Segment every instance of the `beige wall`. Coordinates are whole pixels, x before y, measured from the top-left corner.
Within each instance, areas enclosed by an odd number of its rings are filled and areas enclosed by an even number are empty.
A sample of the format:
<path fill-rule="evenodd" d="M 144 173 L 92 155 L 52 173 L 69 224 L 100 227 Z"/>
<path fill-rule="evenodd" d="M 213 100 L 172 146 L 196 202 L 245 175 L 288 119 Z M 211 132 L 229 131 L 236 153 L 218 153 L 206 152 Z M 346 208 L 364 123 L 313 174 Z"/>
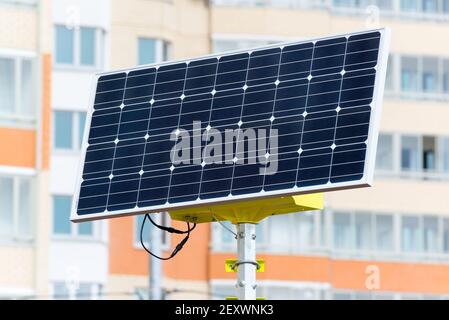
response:
<path fill-rule="evenodd" d="M 174 2 L 127 0 L 112 0 L 111 15 L 111 65 L 112 69 L 131 67 L 137 65 L 137 37 L 146 37 L 166 40 L 172 43 L 172 59 L 186 58 L 209 53 L 208 18 L 208 10 L 204 5 L 203 1 L 185 0 L 174 0 Z"/>
<path fill-rule="evenodd" d="M 38 29 L 37 31 L 38 19 L 37 11 L 32 7 L 29 8 L 18 6 L 0 5 L 0 48 L 5 48 L 27 50 L 37 50 Z"/>
<path fill-rule="evenodd" d="M 327 193 L 326 196 L 332 208 L 354 210 L 369 210 L 385 212 L 411 213 L 424 214 L 428 213 L 445 215 L 449 215 L 449 185 L 447 182 L 431 181 L 425 181 L 413 179 L 384 179 L 375 179 L 373 187 L 368 188 L 340 191 Z"/>
<path fill-rule="evenodd" d="M 3 287 L 19 288 L 24 289 L 34 289 L 34 260 L 35 256 L 33 248 L 29 246 L 9 245 L 11 246 L 3 245 L 0 248 L 0 261 L 3 261 L 0 265 L 0 286 Z"/>
<path fill-rule="evenodd" d="M 281 37 L 290 37 L 307 38 L 374 28 L 389 26 L 392 30 L 391 51 L 398 53 L 449 56 L 446 41 L 435 41 L 440 37 L 449 34 L 449 24 L 427 21 L 400 19 L 391 19 L 381 18 L 378 25 L 370 24 L 365 15 L 331 15 L 325 10 L 307 10 L 259 8 L 217 7 L 212 7 L 212 34 L 221 34 L 271 35 Z"/>
<path fill-rule="evenodd" d="M 117 275 L 111 274 L 108 280 L 108 284 L 104 291 L 111 294 L 106 297 L 109 299 L 134 299 L 135 297 L 133 294 L 136 288 L 148 288 L 148 277 L 144 276 L 122 275 Z M 167 291 L 175 290 L 179 290 L 179 293 L 168 294 L 167 299 L 173 300 L 182 299 L 209 299 L 209 287 L 207 281 L 197 281 L 179 280 L 164 278 L 162 281 L 162 288 L 169 290 Z"/>
<path fill-rule="evenodd" d="M 398 132 L 412 134 L 449 135 L 449 127 L 447 123 L 449 116 L 449 106 L 447 102 L 440 102 L 428 100 L 421 100 L 423 101 L 413 100 L 385 99 L 382 113 L 381 130 L 389 132 Z"/>

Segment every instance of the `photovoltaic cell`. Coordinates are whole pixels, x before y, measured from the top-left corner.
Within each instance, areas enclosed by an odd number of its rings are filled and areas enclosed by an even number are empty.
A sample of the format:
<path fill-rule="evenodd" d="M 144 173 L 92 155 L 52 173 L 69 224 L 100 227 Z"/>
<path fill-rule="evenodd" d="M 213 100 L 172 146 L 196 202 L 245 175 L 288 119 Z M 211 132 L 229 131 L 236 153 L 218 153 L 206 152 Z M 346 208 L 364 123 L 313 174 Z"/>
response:
<path fill-rule="evenodd" d="M 385 75 L 385 52 L 381 52 L 386 30 L 376 30 L 361 33 L 269 47 L 196 59 L 145 67 L 127 71 L 105 74 L 98 77 L 83 154 L 82 177 L 77 189 L 72 220 L 103 218 L 124 214 L 139 213 L 205 203 L 345 188 L 367 185 L 373 164 L 368 151 L 375 149 L 377 140 L 375 116 L 380 112 L 376 92 L 381 93 Z M 172 149 L 183 135 L 191 136 L 190 163 L 173 163 L 172 155 L 180 150 Z M 227 130 L 237 130 L 232 143 L 220 144 L 216 140 L 217 130 L 223 133 Z M 218 147 L 232 162 L 217 163 L 210 161 Z M 247 144 L 255 140 L 259 143 L 257 151 L 266 150 L 264 154 L 253 154 L 239 143 Z M 266 133 L 267 140 L 259 141 L 260 137 L 244 136 L 248 129 Z M 265 162 L 250 163 L 250 157 L 265 158 Z M 270 154 L 272 144 L 276 137 L 277 144 L 276 154 Z M 277 168 L 274 174 L 268 171 L 276 158 Z"/>

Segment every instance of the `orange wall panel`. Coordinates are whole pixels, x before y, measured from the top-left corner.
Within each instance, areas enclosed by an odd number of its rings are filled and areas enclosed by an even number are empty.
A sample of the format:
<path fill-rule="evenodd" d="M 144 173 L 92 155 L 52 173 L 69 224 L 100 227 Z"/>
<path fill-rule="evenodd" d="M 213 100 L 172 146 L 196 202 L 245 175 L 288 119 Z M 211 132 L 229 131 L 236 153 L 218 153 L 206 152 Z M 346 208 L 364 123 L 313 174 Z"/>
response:
<path fill-rule="evenodd" d="M 111 274 L 142 275 L 148 275 L 148 256 L 146 252 L 134 247 L 133 239 L 134 217 L 122 217 L 120 218 L 114 218 L 109 220 L 109 268 Z"/>
<path fill-rule="evenodd" d="M 336 288 L 349 288 L 353 289 L 366 290 L 365 282 L 368 276 L 365 272 L 368 265 L 372 265 L 378 267 L 379 271 L 379 290 L 384 291 L 414 292 L 431 293 L 449 293 L 449 265 L 445 264 L 402 263 L 377 262 L 361 261 L 348 261 L 338 260 L 333 262 L 332 271 L 333 269 L 333 286 Z"/>
<path fill-rule="evenodd" d="M 379 271 L 379 291 L 412 292 L 443 294 L 449 294 L 449 264 L 441 264 L 403 263 L 344 260 L 334 260 L 323 257 L 287 256 L 275 255 L 258 255 L 258 258 L 265 259 L 265 273 L 257 273 L 257 279 L 262 280 L 310 281 L 328 283 L 332 284 L 332 288 L 358 290 L 362 291 L 370 289 L 366 286 L 367 279 L 370 275 L 367 271 L 367 266 L 376 266 Z M 209 278 L 214 279 L 236 279 L 236 273 L 225 273 L 224 262 L 226 258 L 235 258 L 235 254 L 211 254 Z"/>
<path fill-rule="evenodd" d="M 122 218 L 114 218 L 109 221 L 110 238 L 109 253 L 109 266 L 111 274 L 142 275 L 148 275 L 148 267 L 149 255 L 139 246 L 136 248 L 133 243 L 134 217 L 124 217 Z M 171 260 L 162 262 L 165 276 L 178 279 L 195 280 L 206 280 L 208 275 L 207 266 L 209 235 L 209 225 L 198 225 L 194 232 L 192 232 L 189 240 L 182 250 Z M 180 235 L 171 235 L 171 243 L 172 250 L 184 236 Z M 186 230 L 185 223 L 174 222 L 173 227 L 180 229 Z M 168 256 L 171 252 L 163 252 L 163 256 Z"/>
<path fill-rule="evenodd" d="M 36 131 L 27 129 L 5 128 L 0 128 L 0 165 L 34 168 L 36 163 Z"/>
<path fill-rule="evenodd" d="M 42 68 L 42 75 L 43 79 L 42 84 L 42 122 L 41 127 L 42 133 L 41 137 L 42 141 L 41 148 L 42 146 L 41 155 L 42 155 L 41 162 L 42 169 L 46 170 L 50 169 L 49 168 L 51 141 L 51 83 L 52 63 L 52 59 L 50 54 L 43 54 L 42 59 L 43 63 Z"/>
<path fill-rule="evenodd" d="M 210 224 L 198 224 L 195 230 L 191 234 L 189 240 L 182 249 L 172 260 L 164 262 L 164 275 L 171 278 L 187 280 L 201 280 L 206 281 L 208 278 L 208 263 L 210 235 Z M 173 249 L 182 238 L 182 236 L 172 236 L 171 244 Z M 178 229 L 186 230 L 186 224 L 181 222 L 174 222 L 172 226 Z"/>

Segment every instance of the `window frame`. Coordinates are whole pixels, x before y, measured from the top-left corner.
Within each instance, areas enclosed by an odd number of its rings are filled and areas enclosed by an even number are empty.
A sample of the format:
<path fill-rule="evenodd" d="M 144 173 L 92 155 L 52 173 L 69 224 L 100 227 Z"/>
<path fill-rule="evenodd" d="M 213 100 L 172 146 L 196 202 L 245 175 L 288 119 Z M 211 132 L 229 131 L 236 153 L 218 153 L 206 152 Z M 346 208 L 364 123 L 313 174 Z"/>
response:
<path fill-rule="evenodd" d="M 141 224 L 138 223 L 139 216 L 145 217 L 143 215 L 132 215 L 133 221 L 133 232 L 132 230 L 133 238 L 133 248 L 139 250 L 144 250 L 140 242 L 140 232 Z M 171 236 L 169 233 L 159 229 L 157 229 L 161 234 L 163 238 L 161 245 L 161 251 L 167 251 L 171 249 Z M 170 215 L 166 212 L 162 212 L 162 219 L 162 225 L 167 226 L 172 226 L 172 221 Z M 150 221 L 144 222 L 151 227 L 149 228 L 157 228 L 152 225 Z M 150 244 L 144 241 L 144 244 L 148 247 Z"/>
<path fill-rule="evenodd" d="M 105 30 L 97 26 L 85 25 L 69 28 L 62 24 L 57 23 L 52 25 L 55 33 L 57 27 L 62 27 L 67 29 L 73 31 L 73 63 L 61 63 L 57 61 L 56 53 L 57 49 L 56 37 L 54 38 L 53 45 L 53 52 L 56 52 L 53 56 L 53 66 L 55 70 L 65 70 L 63 69 L 74 70 L 86 71 L 90 72 L 93 71 L 100 70 L 104 67 L 103 58 L 104 49 L 105 45 L 105 40 L 106 34 Z M 95 40 L 94 49 L 94 65 L 86 65 L 81 63 L 81 29 L 94 29 Z"/>
<path fill-rule="evenodd" d="M 313 213 L 315 220 L 315 236 L 318 246 L 307 248 L 291 245 L 287 247 L 275 250 L 270 249 L 270 241 L 257 243 L 257 251 L 266 254 L 282 254 L 316 256 L 327 256 L 329 255 L 345 259 L 370 259 L 374 261 L 415 261 L 419 262 L 426 261 L 449 261 L 449 245 L 444 252 L 444 223 L 447 223 L 449 231 L 449 218 L 443 215 L 420 213 L 401 213 L 392 211 L 348 210 L 344 209 L 326 208 L 321 215 L 317 212 Z M 423 250 L 419 251 L 404 251 L 402 248 L 402 228 L 403 216 L 410 216 L 417 217 L 419 222 L 418 231 L 422 235 L 421 239 Z M 334 233 L 334 217 L 336 213 L 345 213 L 349 215 L 351 239 L 352 243 L 350 248 L 335 248 Z M 355 217 L 358 213 L 367 214 L 370 216 L 370 248 L 367 249 L 359 248 L 356 242 Z M 436 217 L 438 222 L 438 237 L 437 244 L 438 250 L 434 251 L 424 251 L 424 232 L 423 223 L 424 219 L 429 217 Z M 229 232 L 217 223 L 211 224 L 211 246 L 212 252 L 235 252 L 236 248 L 236 240 L 232 244 L 221 242 L 221 236 L 222 232 Z M 382 249 L 379 245 L 377 222 L 379 217 L 387 217 L 390 221 L 389 232 L 391 232 L 391 244 L 388 248 Z M 269 224 L 265 223 L 263 228 L 270 228 Z M 289 225 L 295 229 L 296 225 L 290 223 Z M 324 235 L 324 242 L 319 239 Z M 322 216 L 326 217 L 323 222 Z M 287 216 L 294 216 L 294 213 Z"/>
<path fill-rule="evenodd" d="M 137 41 L 136 60 L 136 64 L 141 66 L 142 65 L 150 65 L 155 63 L 159 63 L 170 59 L 171 53 L 172 43 L 165 39 L 148 36 L 139 35 L 136 40 Z M 150 40 L 155 42 L 154 53 L 154 62 L 140 64 L 141 57 L 140 56 L 140 40 Z"/>
<path fill-rule="evenodd" d="M 0 235 L 0 243 L 10 243 L 8 242 L 16 243 L 31 244 L 34 242 L 36 235 L 36 219 L 34 214 L 30 213 L 28 217 L 30 225 L 30 234 L 26 235 L 20 234 L 19 223 L 20 225 L 20 205 L 23 200 L 20 196 L 21 191 L 20 188 L 20 182 L 27 181 L 30 189 L 29 199 L 30 203 L 30 208 L 32 208 L 34 203 L 36 203 L 36 187 L 34 178 L 34 174 L 27 175 L 17 174 L 6 174 L 0 171 L 0 179 L 12 179 L 12 227 L 11 234 L 7 235 Z"/>
<path fill-rule="evenodd" d="M 51 196 L 51 215 L 52 219 L 51 232 L 51 238 L 54 240 L 84 241 L 101 241 L 102 236 L 101 227 L 101 222 L 91 221 L 92 229 L 92 234 L 88 235 L 84 235 L 79 233 L 79 229 L 80 225 L 79 223 L 74 223 L 70 222 L 70 233 L 66 234 L 60 233 L 54 233 L 54 220 L 55 212 L 54 201 L 55 197 L 68 197 L 69 199 L 70 207 L 72 204 L 72 195 L 66 194 L 53 193 Z"/>
<path fill-rule="evenodd" d="M 444 216 L 436 214 L 426 214 L 406 213 L 402 213 L 398 215 L 399 217 L 399 248 L 401 256 L 407 258 L 411 257 L 413 258 L 417 258 L 417 260 L 430 259 L 434 258 L 436 259 L 441 258 L 448 259 L 449 255 L 449 251 L 447 252 L 444 251 L 444 222 L 447 218 Z M 403 217 L 413 217 L 418 219 L 419 247 L 416 251 L 403 251 L 403 240 L 402 235 L 403 227 Z M 437 218 L 437 251 L 426 251 L 424 244 L 425 241 L 424 236 L 425 236 L 424 229 L 424 218 Z"/>
<path fill-rule="evenodd" d="M 218 0 L 214 0 L 211 4 L 212 6 L 223 7 L 243 6 L 256 7 L 299 9 L 309 9 L 311 8 L 325 10 L 330 10 L 331 14 L 336 15 L 360 15 L 360 13 L 365 13 L 368 3 L 360 3 L 359 1 L 351 0 L 345 1 L 348 3 L 336 4 L 332 0 L 326 1 L 315 1 L 311 4 L 298 0 L 294 1 L 290 1 L 286 4 L 277 4 L 270 1 L 242 0 L 233 1 L 230 4 L 228 1 Z M 417 0 L 416 10 L 408 10 L 402 9 L 401 0 L 392 0 L 390 6 L 386 8 L 381 6 L 376 2 L 375 4 L 379 9 L 381 15 L 390 18 L 408 20 L 412 19 L 417 20 L 426 20 L 449 21 L 449 11 L 444 11 L 444 0 L 437 0 L 437 6 L 436 11 L 432 12 L 433 11 L 426 12 L 423 8 L 423 0 Z"/>
<path fill-rule="evenodd" d="M 80 281 L 82 282 L 77 283 L 78 287 L 76 290 L 70 290 L 67 286 L 66 281 L 60 281 L 56 280 L 51 282 L 50 287 L 51 296 L 53 300 L 97 300 L 102 299 L 103 293 L 103 284 L 99 283 L 90 282 L 86 282 Z M 90 287 L 90 293 L 88 298 L 82 298 L 77 297 L 77 293 L 81 285 L 86 285 Z M 67 295 L 62 295 L 58 297 L 56 295 L 56 286 L 64 286 L 65 290 L 67 291 Z"/>
<path fill-rule="evenodd" d="M 13 112 L 9 113 L 0 111 L 0 119 L 1 123 L 10 124 L 21 127 L 34 127 L 36 120 L 36 116 L 39 103 L 35 103 L 31 106 L 32 114 L 28 115 L 23 112 L 22 97 L 21 93 L 22 91 L 22 76 L 23 61 L 28 60 L 31 65 L 31 73 L 30 77 L 31 83 L 31 101 L 35 101 L 35 97 L 37 96 L 37 78 L 37 56 L 36 52 L 27 50 L 7 49 L 0 49 L 0 58 L 5 59 L 9 59 L 13 61 L 14 71 L 14 99 Z"/>
<path fill-rule="evenodd" d="M 52 151 L 56 154 L 77 154 L 81 152 L 84 141 L 84 137 L 85 131 L 83 134 L 83 138 L 81 139 L 80 131 L 81 129 L 80 124 L 81 114 L 84 114 L 85 118 L 84 123 L 84 130 L 86 130 L 87 115 L 87 111 L 77 110 L 69 110 L 61 109 L 57 108 L 52 110 L 52 143 L 51 141 Z M 71 148 L 60 148 L 56 147 L 56 143 L 55 139 L 56 135 L 56 119 L 55 112 L 68 112 L 72 114 L 72 131 Z"/>
<path fill-rule="evenodd" d="M 379 135 L 377 150 L 379 150 L 380 144 L 381 136 L 385 138 L 386 139 L 390 140 L 390 145 L 391 149 L 389 150 L 391 154 L 388 155 L 390 159 L 391 163 L 391 167 L 389 168 L 379 167 L 380 163 L 378 156 L 379 152 L 376 152 L 376 160 L 375 173 L 378 174 L 391 174 L 395 172 L 395 136 L 393 133 L 387 132 L 380 132 Z"/>

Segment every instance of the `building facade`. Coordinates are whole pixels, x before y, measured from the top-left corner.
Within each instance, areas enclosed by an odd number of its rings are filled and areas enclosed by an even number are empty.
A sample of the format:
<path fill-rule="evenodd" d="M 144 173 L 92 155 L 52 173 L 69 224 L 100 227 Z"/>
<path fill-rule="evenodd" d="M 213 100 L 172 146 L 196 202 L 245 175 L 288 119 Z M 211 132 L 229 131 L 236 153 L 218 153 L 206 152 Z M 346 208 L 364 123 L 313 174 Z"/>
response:
<path fill-rule="evenodd" d="M 449 30 L 449 0 L 382 1 L 378 0 L 111 0 L 92 1 L 82 0 L 2 0 L 0 6 L 0 146 L 0 259 L 10 263 L 0 265 L 0 297 L 103 298 L 148 299 L 149 256 L 140 246 L 141 217 L 119 218 L 91 223 L 73 224 L 68 222 L 71 196 L 75 185 L 93 74 L 102 71 L 282 42 L 387 26 L 393 31 L 376 167 L 374 188 L 326 193 L 324 211 L 272 217 L 257 225 L 258 256 L 266 260 L 266 272 L 258 274 L 258 296 L 270 299 L 445 299 L 449 296 L 449 129 L 445 120 L 449 118 L 449 46 L 441 39 Z M 163 263 L 162 285 L 165 299 L 221 299 L 234 293 L 235 274 L 225 274 L 224 260 L 236 256 L 236 245 L 232 234 L 216 223 L 199 225 L 182 251 L 172 260 Z M 180 238 L 165 235 L 162 240 L 165 255 L 175 247 Z M 184 229 L 183 223 L 173 221 L 164 213 L 163 222 Z M 144 229 L 146 239 L 152 231 L 148 224 Z"/>
<path fill-rule="evenodd" d="M 0 149 L 0 252 L 0 294 L 0 298 L 9 298 L 41 295 L 45 296 L 48 292 L 47 279 L 48 268 L 49 226 L 49 182 L 51 83 L 51 44 L 50 1 L 0 1 Z"/>
<path fill-rule="evenodd" d="M 449 295 L 449 224 L 447 195 L 449 186 L 447 179 L 449 158 L 448 145 L 448 130 L 443 119 L 448 119 L 449 48 L 439 40 L 437 36 L 448 33 L 449 1 L 306 1 L 248 0 L 216 1 L 133 2 L 127 6 L 132 8 L 133 23 L 126 26 L 136 29 L 127 48 L 138 48 L 139 28 L 146 28 L 149 36 L 170 43 L 171 58 L 185 58 L 209 53 L 240 49 L 280 42 L 387 26 L 392 29 L 392 43 L 377 162 L 375 184 L 373 188 L 331 193 L 326 195 L 325 211 L 274 217 L 262 222 L 258 227 L 258 255 L 267 261 L 266 273 L 259 274 L 259 295 L 268 298 L 315 299 L 398 299 L 445 298 Z M 190 297 L 219 299 L 234 294 L 235 275 L 224 273 L 224 259 L 235 256 L 236 244 L 232 234 L 218 224 L 200 226 L 185 249 L 172 261 L 164 263 L 164 285 L 168 298 Z M 148 257 L 137 245 L 140 222 L 138 218 L 123 218 L 111 221 L 110 266 L 110 282 L 113 287 L 142 292 L 147 285 Z M 129 15 L 123 10 L 115 10 L 116 1 L 112 4 L 113 30 L 117 15 Z M 157 27 L 141 13 L 158 12 Z M 129 66 L 136 57 L 134 52 L 127 62 L 112 66 Z M 112 61 L 119 50 L 123 43 L 111 51 Z M 172 249 L 177 241 L 172 238 L 165 246 Z M 183 14 L 188 14 L 189 23 L 183 27 Z M 120 37 L 112 35 L 112 43 L 121 43 Z M 198 25 L 198 34 L 192 35 Z"/>

